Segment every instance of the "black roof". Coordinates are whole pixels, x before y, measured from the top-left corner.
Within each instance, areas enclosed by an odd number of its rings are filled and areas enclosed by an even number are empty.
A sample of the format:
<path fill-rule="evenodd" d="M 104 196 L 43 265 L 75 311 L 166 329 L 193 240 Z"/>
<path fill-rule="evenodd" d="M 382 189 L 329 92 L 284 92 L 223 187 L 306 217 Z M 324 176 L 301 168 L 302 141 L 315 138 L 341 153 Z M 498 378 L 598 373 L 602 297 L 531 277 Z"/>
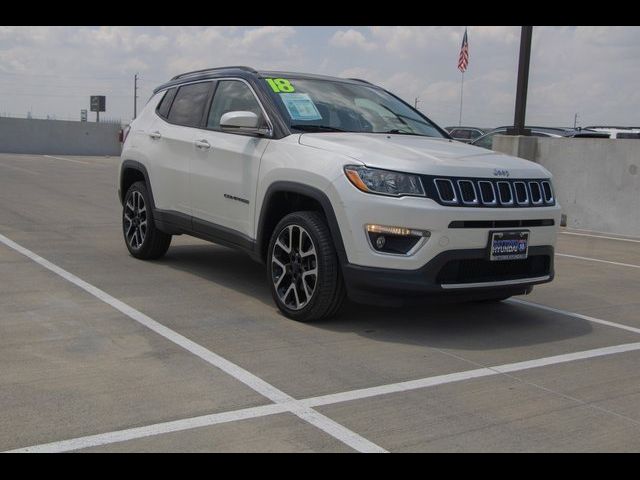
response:
<path fill-rule="evenodd" d="M 182 78 L 200 74 L 201 75 L 211 72 L 217 72 L 225 70 L 241 70 L 253 73 L 257 73 L 257 71 L 250 67 L 244 66 L 229 66 L 225 67 L 216 67 L 204 69 L 197 70 L 188 72 L 174 76 L 171 80 L 176 80 Z"/>
<path fill-rule="evenodd" d="M 316 74 L 296 72 L 257 70 L 247 66 L 226 66 L 224 67 L 216 67 L 186 72 L 175 76 L 170 80 L 154 89 L 154 94 L 163 89 L 189 81 L 213 78 L 232 75 L 236 75 L 241 77 L 251 76 L 261 78 L 285 78 L 289 77 L 291 78 L 321 80 L 336 81 L 358 84 L 364 83 L 376 87 L 374 84 L 364 80 L 352 78 L 345 78 Z"/>

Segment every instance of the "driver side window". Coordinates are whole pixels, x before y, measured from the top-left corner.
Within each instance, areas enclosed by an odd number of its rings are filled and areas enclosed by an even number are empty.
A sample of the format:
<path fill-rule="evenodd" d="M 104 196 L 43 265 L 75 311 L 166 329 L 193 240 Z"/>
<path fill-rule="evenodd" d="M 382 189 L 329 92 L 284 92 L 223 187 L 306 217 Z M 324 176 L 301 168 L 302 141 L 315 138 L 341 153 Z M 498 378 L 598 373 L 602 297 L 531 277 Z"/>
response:
<path fill-rule="evenodd" d="M 207 128 L 216 130 L 220 130 L 220 119 L 226 113 L 233 111 L 249 111 L 255 113 L 259 119 L 259 124 L 264 123 L 264 118 L 260 107 L 253 93 L 245 83 L 237 80 L 223 80 L 218 83 L 207 121 Z"/>

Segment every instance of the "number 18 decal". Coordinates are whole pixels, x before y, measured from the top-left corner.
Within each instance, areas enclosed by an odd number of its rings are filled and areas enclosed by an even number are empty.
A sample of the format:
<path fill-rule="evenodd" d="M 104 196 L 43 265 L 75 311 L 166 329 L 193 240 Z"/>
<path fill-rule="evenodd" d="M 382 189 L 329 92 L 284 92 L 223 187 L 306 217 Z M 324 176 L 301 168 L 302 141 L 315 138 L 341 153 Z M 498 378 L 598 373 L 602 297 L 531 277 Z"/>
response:
<path fill-rule="evenodd" d="M 291 84 L 289 80 L 280 78 L 273 79 L 269 78 L 265 80 L 270 86 L 274 92 L 278 93 L 283 92 L 290 93 L 295 91 L 294 87 Z"/>

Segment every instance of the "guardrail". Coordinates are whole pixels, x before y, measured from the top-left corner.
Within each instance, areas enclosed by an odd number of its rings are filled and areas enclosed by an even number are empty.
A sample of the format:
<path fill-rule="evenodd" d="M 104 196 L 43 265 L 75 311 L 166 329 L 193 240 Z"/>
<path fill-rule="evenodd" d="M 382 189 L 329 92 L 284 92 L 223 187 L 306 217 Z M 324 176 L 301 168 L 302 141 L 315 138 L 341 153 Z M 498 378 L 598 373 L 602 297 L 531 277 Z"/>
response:
<path fill-rule="evenodd" d="M 567 227 L 640 237 L 640 142 L 635 139 L 580 138 L 558 138 L 524 137 L 499 135 L 494 138 L 493 150 L 532 160 L 542 165 L 552 173 L 556 196 L 567 218 Z"/>

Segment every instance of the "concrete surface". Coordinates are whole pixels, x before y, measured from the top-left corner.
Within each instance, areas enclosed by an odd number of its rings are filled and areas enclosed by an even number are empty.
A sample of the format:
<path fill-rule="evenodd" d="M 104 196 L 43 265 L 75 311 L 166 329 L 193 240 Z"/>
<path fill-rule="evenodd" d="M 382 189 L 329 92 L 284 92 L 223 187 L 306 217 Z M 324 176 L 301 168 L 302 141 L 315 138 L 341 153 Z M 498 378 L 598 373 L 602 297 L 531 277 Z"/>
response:
<path fill-rule="evenodd" d="M 119 140 L 119 131 L 121 126 L 117 124 L 55 120 L 27 119 L 0 117 L 0 152 L 14 153 L 62 155 L 120 155 L 121 147 Z"/>
<path fill-rule="evenodd" d="M 567 218 L 567 226 L 572 228 L 615 233 L 623 235 L 640 236 L 640 172 L 640 142 L 632 139 L 518 137 L 499 135 L 494 139 L 494 150 L 519 156 L 540 163 L 553 174 L 556 194 Z"/>
<path fill-rule="evenodd" d="M 433 306 L 395 310 L 349 304 L 337 318 L 316 324 L 300 324 L 282 317 L 274 307 L 266 283 L 266 270 L 241 253 L 187 237 L 175 237 L 166 258 L 148 263 L 131 258 L 123 244 L 116 188 L 116 158 L 21 155 L 0 155 L 0 233 L 140 311 L 165 326 L 242 367 L 297 399 L 336 393 L 640 341 L 640 334 L 520 304 Z M 13 250 L 0 243 L 0 451 L 268 404 L 270 400 Z M 317 407 L 317 411 L 389 451 L 638 451 L 640 447 L 640 375 L 637 368 L 640 352 L 629 352 Z M 99 445 L 90 451 L 353 451 L 347 445 L 295 416 L 285 413 Z M 557 256 L 557 281 L 537 288 L 526 300 L 640 328 L 637 293 L 640 286 L 640 268 Z M 560 233 L 557 253 L 640 266 L 640 243 L 575 235 Z"/>
<path fill-rule="evenodd" d="M 197 453 L 216 452 L 220 453 L 233 452 L 279 453 L 294 452 L 306 453 L 323 452 L 351 452 L 351 449 L 330 436 L 318 431 L 290 414 L 280 414 L 272 416 L 201 428 L 184 432 L 177 432 L 107 445 L 83 449 L 82 452 L 112 452 L 116 453 L 137 452 L 174 452 Z"/>

